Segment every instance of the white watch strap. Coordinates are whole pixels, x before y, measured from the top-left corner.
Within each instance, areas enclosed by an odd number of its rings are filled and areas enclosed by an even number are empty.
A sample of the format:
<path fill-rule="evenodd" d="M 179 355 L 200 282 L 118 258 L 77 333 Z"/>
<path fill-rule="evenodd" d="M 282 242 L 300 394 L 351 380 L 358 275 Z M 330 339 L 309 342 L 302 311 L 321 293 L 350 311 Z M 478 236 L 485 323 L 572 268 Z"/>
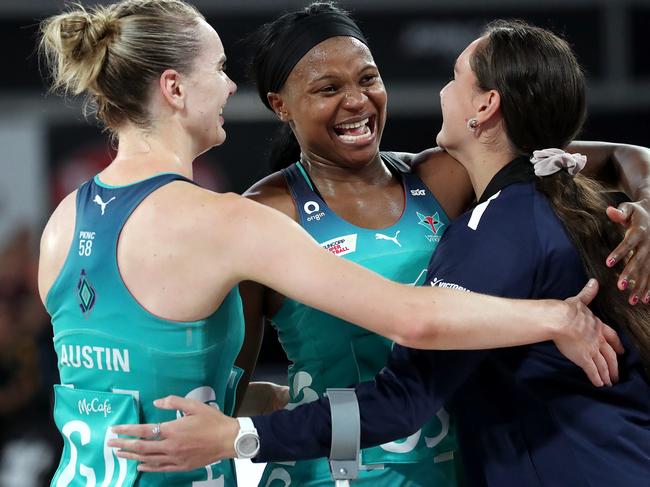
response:
<path fill-rule="evenodd" d="M 240 429 L 240 431 L 255 431 L 256 433 L 256 429 L 252 420 L 250 417 L 238 417 L 236 418 L 239 423 Z"/>

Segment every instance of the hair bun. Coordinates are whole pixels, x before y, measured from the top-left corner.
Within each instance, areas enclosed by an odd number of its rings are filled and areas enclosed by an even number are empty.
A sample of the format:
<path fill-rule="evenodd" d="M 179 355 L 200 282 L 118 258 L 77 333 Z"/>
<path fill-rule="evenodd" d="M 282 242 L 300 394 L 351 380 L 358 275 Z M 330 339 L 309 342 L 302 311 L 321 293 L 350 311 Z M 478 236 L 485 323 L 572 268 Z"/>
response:
<path fill-rule="evenodd" d="M 119 33 L 119 19 L 114 9 L 107 7 L 97 7 L 90 12 L 80 5 L 76 5 L 74 10 L 50 18 L 42 25 L 43 40 L 41 46 L 48 60 L 53 67 L 54 89 L 61 89 L 77 94 L 87 91 L 96 94 L 100 91 L 97 85 L 97 78 L 103 66 L 110 43 Z"/>
<path fill-rule="evenodd" d="M 97 10 L 91 13 L 83 9 L 63 15 L 60 25 L 61 38 L 72 56 L 76 59 L 81 60 L 87 57 L 93 58 L 97 51 L 105 51 L 107 45 L 118 32 L 118 19 L 110 10 L 106 9 Z"/>

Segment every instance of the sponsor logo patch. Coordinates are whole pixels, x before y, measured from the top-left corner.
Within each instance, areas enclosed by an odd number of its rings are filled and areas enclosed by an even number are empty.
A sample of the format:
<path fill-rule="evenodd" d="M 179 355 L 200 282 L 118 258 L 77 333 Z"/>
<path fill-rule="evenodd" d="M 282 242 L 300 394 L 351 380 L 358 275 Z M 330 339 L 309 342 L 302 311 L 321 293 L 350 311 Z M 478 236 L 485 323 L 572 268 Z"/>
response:
<path fill-rule="evenodd" d="M 320 211 L 320 206 L 317 202 L 313 201 L 309 201 L 304 204 L 303 209 L 306 214 L 310 216 L 307 217 L 307 221 L 314 221 L 314 220 L 318 221 L 325 216 L 325 213 Z"/>
<path fill-rule="evenodd" d="M 445 282 L 444 279 L 440 278 L 434 277 L 430 284 L 432 286 L 441 288 L 452 289 L 466 292 L 470 292 L 472 291 L 458 284 Z"/>
<path fill-rule="evenodd" d="M 357 239 L 357 234 L 352 234 L 348 235 L 342 236 L 320 243 L 321 247 L 322 247 L 330 252 L 335 255 L 345 255 L 356 251 Z"/>

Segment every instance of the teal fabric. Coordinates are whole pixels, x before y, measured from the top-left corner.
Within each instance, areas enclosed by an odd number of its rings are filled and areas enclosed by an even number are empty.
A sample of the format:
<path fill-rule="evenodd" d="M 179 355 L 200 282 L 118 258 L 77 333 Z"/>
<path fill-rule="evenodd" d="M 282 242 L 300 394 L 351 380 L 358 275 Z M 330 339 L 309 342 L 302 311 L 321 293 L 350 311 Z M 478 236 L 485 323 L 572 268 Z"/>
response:
<path fill-rule="evenodd" d="M 429 260 L 449 222 L 441 206 L 422 181 L 389 153 L 382 153 L 382 157 L 402 182 L 405 198 L 405 206 L 402 216 L 392 225 L 383 229 L 369 229 L 355 226 L 336 215 L 319 194 L 298 162 L 284 171 L 285 177 L 300 216 L 301 225 L 325 248 L 336 255 L 361 265 L 397 282 L 414 285 L 422 285 Z M 281 308 L 272 320 L 291 365 L 288 372 L 290 391 L 290 409 L 320 397 L 330 387 L 346 387 L 372 378 L 385 365 L 393 342 L 356 326 L 287 298 Z M 366 466 L 385 466 L 384 471 L 361 472 L 362 477 L 368 479 L 367 485 L 421 485 L 456 486 L 452 456 L 456 448 L 452 425 L 446 412 L 442 410 L 433 419 L 410 437 L 376 447 L 362 450 L 361 461 Z M 326 460 L 267 465 L 261 486 L 267 486 L 275 474 L 292 479 L 287 485 L 333 485 Z M 418 472 L 425 472 L 420 479 L 424 484 L 410 484 L 404 479 L 417 478 Z M 401 463 L 398 472 L 388 472 Z M 410 468 L 413 474 L 406 475 Z"/>
<path fill-rule="evenodd" d="M 55 345 L 62 387 L 57 387 L 56 422 L 64 438 L 64 451 L 59 468 L 52 482 L 53 486 L 86 486 L 88 475 L 93 475 L 101 486 L 148 486 L 235 485 L 234 469 L 230 460 L 185 473 L 144 473 L 133 476 L 130 463 L 126 468 L 102 448 L 111 425 L 126 422 L 156 423 L 176 419 L 182 412 L 155 409 L 152 400 L 172 394 L 196 399 L 229 412 L 240 371 L 233 370 L 233 364 L 243 342 L 244 326 L 241 301 L 237 288 L 232 290 L 215 313 L 204 319 L 191 322 L 174 322 L 157 317 L 146 310 L 137 302 L 123 283 L 116 261 L 118 239 L 122 228 L 131 213 L 151 192 L 172 181 L 185 179 L 178 175 L 162 174 L 129 186 L 109 187 L 96 180 L 90 180 L 79 188 L 74 239 L 68 257 L 46 300 L 46 307 L 52 318 Z M 79 407 L 83 403 L 103 407 Z"/>

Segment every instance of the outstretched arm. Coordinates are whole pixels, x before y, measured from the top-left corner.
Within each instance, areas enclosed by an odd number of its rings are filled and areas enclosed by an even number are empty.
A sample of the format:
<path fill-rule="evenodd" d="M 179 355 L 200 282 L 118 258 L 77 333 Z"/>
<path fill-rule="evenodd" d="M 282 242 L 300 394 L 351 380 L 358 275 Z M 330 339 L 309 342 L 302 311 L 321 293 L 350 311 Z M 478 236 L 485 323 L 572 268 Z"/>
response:
<path fill-rule="evenodd" d="M 403 345 L 415 348 L 442 349 L 480 349 L 527 344 L 575 334 L 576 317 L 584 322 L 584 326 L 595 327 L 598 320 L 585 308 L 553 300 L 531 301 L 514 300 L 439 288 L 411 287 L 392 282 L 360 266 L 340 258 L 322 249 L 294 222 L 275 210 L 242 199 L 238 209 L 229 216 L 235 226 L 232 234 L 246 235 L 252 228 L 260 235 L 281 235 L 281 238 L 233 240 L 223 253 L 229 257 L 219 271 L 233 274 L 238 281 L 249 280 L 259 282 L 295 300 L 354 323 Z"/>
<path fill-rule="evenodd" d="M 360 407 L 361 421 L 361 447 L 380 444 L 413 433 L 446 402 L 480 364 L 489 352 L 485 351 L 460 352 L 456 351 L 436 352 L 416 350 L 395 346 L 387 366 L 371 381 L 358 384 L 355 388 Z M 236 455 L 232 444 L 239 430 L 237 421 L 200 402 L 172 396 L 155 402 L 159 408 L 185 411 L 181 419 L 161 424 L 162 441 L 146 441 L 154 425 L 130 425 L 115 427 L 115 433 L 141 438 L 110 440 L 109 446 L 121 448 L 117 456 L 141 462 L 137 468 L 142 471 L 169 471 L 188 470 Z M 331 442 L 331 429 L 329 400 L 325 397 L 290 411 L 284 410 L 253 418 L 261 440 L 261 448 L 256 461 L 286 461 L 320 457 L 328 455 Z M 592 282 L 575 299 L 586 305 L 596 296 L 597 288 Z"/>

